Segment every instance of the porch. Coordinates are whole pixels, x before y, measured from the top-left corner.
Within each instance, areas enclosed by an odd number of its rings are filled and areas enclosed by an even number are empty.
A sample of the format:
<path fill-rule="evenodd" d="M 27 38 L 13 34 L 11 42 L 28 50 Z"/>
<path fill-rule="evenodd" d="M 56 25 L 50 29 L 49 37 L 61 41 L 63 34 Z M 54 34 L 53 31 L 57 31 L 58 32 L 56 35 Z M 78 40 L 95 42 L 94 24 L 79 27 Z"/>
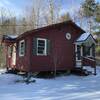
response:
<path fill-rule="evenodd" d="M 82 68 L 83 70 L 84 66 L 91 66 L 91 68 L 94 68 L 94 75 L 96 75 L 96 67 L 95 52 L 95 47 L 96 43 L 93 37 L 90 33 L 85 33 L 83 34 L 77 39 L 75 43 L 75 47 L 76 61 L 76 68 Z"/>
<path fill-rule="evenodd" d="M 1 45 L 4 45 L 5 46 L 4 50 L 6 57 L 6 66 L 7 70 L 10 69 L 15 69 L 16 63 L 16 43 L 15 43 L 17 36 L 9 35 L 3 35 L 1 43 Z"/>

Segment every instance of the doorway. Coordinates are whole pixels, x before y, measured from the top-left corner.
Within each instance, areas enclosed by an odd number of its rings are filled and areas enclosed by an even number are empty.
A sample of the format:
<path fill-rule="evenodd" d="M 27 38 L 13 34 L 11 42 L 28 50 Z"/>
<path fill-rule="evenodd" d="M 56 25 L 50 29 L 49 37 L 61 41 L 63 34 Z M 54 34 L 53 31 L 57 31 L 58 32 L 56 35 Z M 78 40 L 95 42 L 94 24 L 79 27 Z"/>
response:
<path fill-rule="evenodd" d="M 82 62 L 81 58 L 83 55 L 83 50 L 81 45 L 77 45 L 76 43 L 75 47 L 76 57 L 76 67 L 81 67 L 82 66 Z"/>
<path fill-rule="evenodd" d="M 12 66 L 15 66 L 16 64 L 16 42 L 13 46 L 12 55 Z"/>

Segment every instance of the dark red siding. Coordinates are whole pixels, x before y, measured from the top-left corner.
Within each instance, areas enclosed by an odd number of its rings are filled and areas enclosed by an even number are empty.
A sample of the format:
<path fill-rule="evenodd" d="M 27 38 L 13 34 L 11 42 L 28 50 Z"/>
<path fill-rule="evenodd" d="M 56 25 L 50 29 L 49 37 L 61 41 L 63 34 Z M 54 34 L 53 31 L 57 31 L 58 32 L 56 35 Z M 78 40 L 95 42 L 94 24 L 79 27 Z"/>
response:
<path fill-rule="evenodd" d="M 43 56 L 32 56 L 32 70 L 35 71 L 45 71 L 52 70 L 56 69 L 54 67 L 54 58 L 57 57 L 57 69 L 59 70 L 63 70 L 72 69 L 75 65 L 75 56 L 74 43 L 75 39 L 79 36 L 79 32 L 74 29 L 74 27 L 70 26 L 63 26 L 63 28 L 58 28 L 57 30 L 57 28 L 50 30 L 45 30 L 40 32 L 33 35 L 32 37 L 36 37 L 45 38 L 49 39 L 51 42 L 51 51 L 50 55 L 46 57 L 45 56 L 41 57 Z M 72 37 L 71 40 L 67 40 L 66 38 L 66 34 L 67 32 L 71 33 Z"/>
<path fill-rule="evenodd" d="M 17 53 L 17 67 L 15 68 L 25 71 L 39 72 L 40 71 L 52 71 L 56 68 L 54 66 L 54 59 L 57 58 L 57 68 L 55 69 L 59 70 L 69 70 L 74 68 L 75 66 L 75 48 L 74 43 L 77 38 L 84 32 L 73 25 L 71 24 L 67 24 L 69 25 L 62 25 L 57 27 L 53 27 L 48 29 L 44 29 L 39 31 L 33 32 L 31 30 L 31 34 L 26 36 L 19 39 L 17 43 L 20 43 L 18 42 L 22 39 L 25 39 L 26 47 L 26 52 L 24 57 L 19 57 L 18 52 Z M 33 47 L 33 40 L 34 36 L 36 38 L 42 38 L 49 39 L 50 41 L 50 45 L 51 43 L 50 48 L 51 46 L 50 54 L 46 56 L 34 56 L 32 51 Z M 71 40 L 67 40 L 66 37 L 66 33 L 68 33 L 66 32 L 71 33 Z"/>
<path fill-rule="evenodd" d="M 30 44 L 31 42 L 29 38 L 27 36 L 25 39 L 24 37 L 25 43 L 25 56 L 19 57 L 19 41 L 22 40 L 23 40 L 23 38 L 18 41 L 17 44 L 17 51 L 16 54 L 17 52 L 16 65 L 16 69 L 23 71 L 29 71 L 30 63 L 30 55 L 29 57 L 30 53 L 30 47 L 31 45 Z"/>

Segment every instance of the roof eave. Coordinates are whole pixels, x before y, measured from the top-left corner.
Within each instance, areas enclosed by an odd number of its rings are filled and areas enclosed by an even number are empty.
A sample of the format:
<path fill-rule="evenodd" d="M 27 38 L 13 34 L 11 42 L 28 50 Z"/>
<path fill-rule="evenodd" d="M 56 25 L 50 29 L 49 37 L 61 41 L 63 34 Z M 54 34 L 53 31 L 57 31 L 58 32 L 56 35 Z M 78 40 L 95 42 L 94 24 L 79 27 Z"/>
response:
<path fill-rule="evenodd" d="M 78 29 L 80 30 L 82 34 L 86 32 L 76 24 L 74 24 L 76 23 L 71 20 L 70 20 L 68 21 L 63 22 L 50 25 L 36 29 L 28 31 L 20 35 L 19 36 L 17 39 L 17 40 L 24 37 L 34 33 L 45 29 L 58 27 L 59 25 L 72 24 Z"/>

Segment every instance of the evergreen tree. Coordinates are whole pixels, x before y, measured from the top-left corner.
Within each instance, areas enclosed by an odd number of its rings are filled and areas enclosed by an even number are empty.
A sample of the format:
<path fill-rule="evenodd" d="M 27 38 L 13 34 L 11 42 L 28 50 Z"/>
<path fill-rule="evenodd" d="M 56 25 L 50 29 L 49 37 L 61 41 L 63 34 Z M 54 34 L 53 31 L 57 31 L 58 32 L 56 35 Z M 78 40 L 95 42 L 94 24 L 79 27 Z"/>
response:
<path fill-rule="evenodd" d="M 98 34 L 96 35 L 100 34 L 100 5 L 99 3 L 96 11 L 96 15 L 95 19 L 96 23 L 96 27 L 95 27 L 97 31 L 96 33 Z"/>
<path fill-rule="evenodd" d="M 93 17 L 95 14 L 97 7 L 97 2 L 96 4 L 95 0 L 85 0 L 85 1 L 82 6 L 83 10 L 83 13 L 85 17 L 90 18 L 88 17 Z"/>
<path fill-rule="evenodd" d="M 82 5 L 82 10 L 83 8 L 82 12 L 84 17 L 86 17 L 87 21 L 88 26 L 87 24 L 88 27 L 89 25 L 89 31 L 91 34 L 92 30 L 94 21 L 94 17 L 95 18 L 98 5 L 95 1 L 96 0 L 85 0 L 85 1 Z"/>

